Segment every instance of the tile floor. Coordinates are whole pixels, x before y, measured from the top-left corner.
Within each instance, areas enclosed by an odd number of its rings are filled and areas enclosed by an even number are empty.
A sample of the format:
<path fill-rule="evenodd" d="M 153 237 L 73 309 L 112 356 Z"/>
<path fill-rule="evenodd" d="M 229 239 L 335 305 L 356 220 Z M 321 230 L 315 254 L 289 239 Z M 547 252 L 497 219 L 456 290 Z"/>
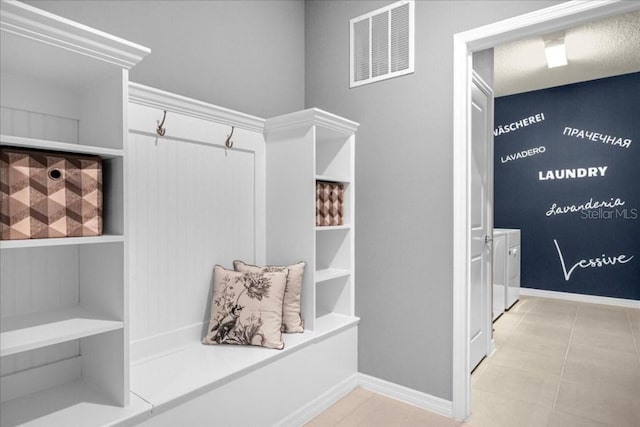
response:
<path fill-rule="evenodd" d="M 458 426 L 483 427 L 608 427 L 640 427 L 640 310 L 625 308 L 523 296 L 519 302 L 494 323 L 494 334 L 497 350 L 480 364 L 472 375 L 472 417 L 464 424 L 360 388 L 355 390 L 308 423 L 305 427 L 348 427 L 352 426 L 381 427 L 433 427 Z"/>

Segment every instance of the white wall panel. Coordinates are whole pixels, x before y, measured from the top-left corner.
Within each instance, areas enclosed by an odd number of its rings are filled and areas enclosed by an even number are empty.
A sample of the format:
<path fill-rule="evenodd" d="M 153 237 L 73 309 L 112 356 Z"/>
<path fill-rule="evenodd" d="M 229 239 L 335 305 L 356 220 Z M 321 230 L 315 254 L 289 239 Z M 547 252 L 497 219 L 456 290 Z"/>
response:
<path fill-rule="evenodd" d="M 161 138 L 147 131 L 156 127 L 152 117 L 161 118 L 163 112 L 132 104 L 130 122 L 132 128 L 144 128 L 145 132 L 136 129 L 129 135 L 127 169 L 129 198 L 128 211 L 130 266 L 130 337 L 132 341 L 142 340 L 205 321 L 208 317 L 212 271 L 216 263 L 231 269 L 234 258 L 255 262 L 261 241 L 257 211 L 264 208 L 257 205 L 262 161 L 261 156 L 263 142 L 261 133 L 238 129 L 234 131 L 234 148 L 226 149 L 223 144 L 230 130 L 229 126 L 169 112 L 166 123 L 167 135 Z"/>
<path fill-rule="evenodd" d="M 0 132 L 5 135 L 9 135 L 64 142 L 71 143 L 78 143 L 78 120 L 51 115 L 27 111 L 3 106 L 0 110 L 1 123 Z"/>

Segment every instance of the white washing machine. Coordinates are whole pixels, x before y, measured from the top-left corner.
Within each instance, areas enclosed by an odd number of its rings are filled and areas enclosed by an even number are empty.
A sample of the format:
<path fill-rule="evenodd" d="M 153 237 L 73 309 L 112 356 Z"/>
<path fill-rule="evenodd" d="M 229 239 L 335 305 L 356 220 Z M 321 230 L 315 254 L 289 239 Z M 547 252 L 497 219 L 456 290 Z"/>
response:
<path fill-rule="evenodd" d="M 505 311 L 506 307 L 506 263 L 507 257 L 506 253 L 507 247 L 507 235 L 499 229 L 494 229 L 493 236 L 493 307 L 492 312 L 494 321 Z"/>
<path fill-rule="evenodd" d="M 503 229 L 495 228 L 493 231 L 493 320 L 496 320 L 502 313 L 510 308 L 519 299 L 520 293 L 520 270 L 521 234 L 519 229 Z"/>
<path fill-rule="evenodd" d="M 519 229 L 509 229 L 507 233 L 507 279 L 505 307 L 508 311 L 519 299 L 520 295 L 521 275 L 521 233 Z"/>

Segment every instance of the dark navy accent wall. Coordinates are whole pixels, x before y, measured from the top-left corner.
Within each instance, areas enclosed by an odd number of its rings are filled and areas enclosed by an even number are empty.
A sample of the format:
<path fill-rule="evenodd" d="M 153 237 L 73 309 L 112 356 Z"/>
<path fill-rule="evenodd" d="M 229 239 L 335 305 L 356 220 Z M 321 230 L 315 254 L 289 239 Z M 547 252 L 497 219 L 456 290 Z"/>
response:
<path fill-rule="evenodd" d="M 495 228 L 521 228 L 522 249 L 521 282 L 523 287 L 583 294 L 640 300 L 640 72 L 614 77 L 497 98 L 495 102 L 494 169 Z"/>

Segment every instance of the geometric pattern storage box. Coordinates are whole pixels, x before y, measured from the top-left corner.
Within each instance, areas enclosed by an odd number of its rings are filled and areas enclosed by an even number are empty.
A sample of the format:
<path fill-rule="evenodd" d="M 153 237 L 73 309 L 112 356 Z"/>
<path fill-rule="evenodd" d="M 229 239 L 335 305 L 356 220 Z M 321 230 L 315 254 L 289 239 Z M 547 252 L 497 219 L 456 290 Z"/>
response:
<path fill-rule="evenodd" d="M 0 147 L 0 240 L 60 237 L 96 236 L 102 234 L 102 159 L 97 156 L 81 155 L 5 147 Z"/>
<path fill-rule="evenodd" d="M 342 183 L 332 182 L 316 181 L 316 226 L 334 226 L 343 225 L 343 218 L 344 214 L 343 210 L 344 200 L 344 186 Z"/>

